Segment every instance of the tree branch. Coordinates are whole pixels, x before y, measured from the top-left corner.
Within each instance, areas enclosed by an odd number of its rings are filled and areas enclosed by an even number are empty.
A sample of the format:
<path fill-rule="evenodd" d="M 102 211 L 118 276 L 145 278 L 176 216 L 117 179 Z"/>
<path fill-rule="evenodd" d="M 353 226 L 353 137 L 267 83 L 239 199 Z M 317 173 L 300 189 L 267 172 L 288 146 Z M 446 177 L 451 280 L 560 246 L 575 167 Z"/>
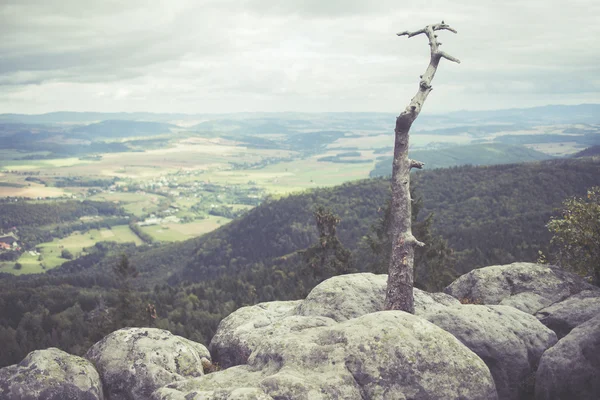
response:
<path fill-rule="evenodd" d="M 408 166 L 412 169 L 413 168 L 422 169 L 422 167 L 426 164 L 422 162 L 416 160 L 410 159 L 409 161 L 410 165 Z"/>
<path fill-rule="evenodd" d="M 432 89 L 431 83 L 435 75 L 440 60 L 443 58 L 453 62 L 460 63 L 459 59 L 439 50 L 440 43 L 437 38 L 435 31 L 442 30 L 447 30 L 456 33 L 458 32 L 443 21 L 441 23 L 429 25 L 424 28 L 413 32 L 406 31 L 396 34 L 399 36 L 408 36 L 409 38 L 421 34 L 427 35 L 429 42 L 431 53 L 430 62 L 424 74 L 420 76 L 419 90 L 400 117 L 408 118 L 409 127 L 417 117 L 428 95 Z"/>

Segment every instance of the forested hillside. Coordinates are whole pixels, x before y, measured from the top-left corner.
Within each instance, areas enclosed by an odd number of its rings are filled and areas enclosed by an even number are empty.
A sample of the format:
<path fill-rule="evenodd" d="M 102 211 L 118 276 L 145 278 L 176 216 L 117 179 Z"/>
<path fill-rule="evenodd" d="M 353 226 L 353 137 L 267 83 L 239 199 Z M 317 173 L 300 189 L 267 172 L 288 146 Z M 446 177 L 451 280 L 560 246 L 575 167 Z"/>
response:
<path fill-rule="evenodd" d="M 54 203 L 33 203 L 22 201 L 8 200 L 0 203 L 0 229 L 7 229 L 12 227 L 37 226 L 60 223 L 76 220 L 83 216 L 104 215 L 124 215 L 122 208 L 114 204 L 108 202 L 86 201 L 58 201 Z"/>
<path fill-rule="evenodd" d="M 238 220 L 204 236 L 172 245 L 131 247 L 106 242 L 96 246 L 84 257 L 69 262 L 45 274 L 18 277 L 3 276 L 0 280 L 0 339 L 3 344 L 0 366 L 16 362 L 32 349 L 56 346 L 78 355 L 105 333 L 121 326 L 154 323 L 147 319 L 144 310 L 147 302 L 154 304 L 158 313 L 156 326 L 207 344 L 221 319 L 240 306 L 262 301 L 293 299 L 302 297 L 322 278 L 314 275 L 300 252 L 316 242 L 317 234 L 312 213 L 319 204 L 329 208 L 341 218 L 337 231 L 341 241 L 353 254 L 350 270 L 368 270 L 374 257 L 364 237 L 373 233 L 371 227 L 383 217 L 388 193 L 388 181 L 381 178 L 354 182 L 333 188 L 316 190 L 263 203 Z M 464 167 L 418 172 L 414 177 L 416 195 L 423 198 L 422 218 L 434 212 L 433 228 L 455 249 L 456 268 L 461 272 L 481 266 L 518 260 L 531 261 L 548 246 L 549 237 L 545 225 L 553 211 L 566 197 L 584 194 L 587 188 L 600 184 L 600 160 L 574 159 L 482 167 Z M 112 271 L 120 263 L 121 253 L 125 253 L 132 268 L 127 276 L 127 286 Z M 120 310 L 129 309 L 128 317 Z"/>
<path fill-rule="evenodd" d="M 442 149 L 430 150 L 411 150 L 410 153 L 411 158 L 424 162 L 426 169 L 443 168 L 464 165 L 491 165 L 537 161 L 553 158 L 544 153 L 522 146 L 497 143 L 487 143 L 485 144 L 478 144 L 455 146 Z M 370 174 L 371 177 L 387 176 L 391 175 L 392 157 L 385 157 L 376 163 L 375 167 Z"/>

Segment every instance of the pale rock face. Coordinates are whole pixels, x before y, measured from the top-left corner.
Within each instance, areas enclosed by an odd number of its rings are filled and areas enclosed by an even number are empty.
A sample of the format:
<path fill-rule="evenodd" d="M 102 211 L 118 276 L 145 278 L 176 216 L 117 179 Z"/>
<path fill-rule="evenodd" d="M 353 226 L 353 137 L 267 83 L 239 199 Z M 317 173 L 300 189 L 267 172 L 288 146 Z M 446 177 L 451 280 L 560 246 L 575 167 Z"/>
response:
<path fill-rule="evenodd" d="M 360 273 L 333 277 L 322 282 L 311 291 L 304 301 L 268 302 L 238 309 L 223 320 L 211 342 L 209 348 L 215 362 L 223 368 L 227 368 L 237 365 L 246 364 L 251 353 L 266 337 L 278 336 L 289 332 L 330 325 L 379 311 L 383 311 L 387 281 L 387 275 L 376 275 L 369 273 Z M 415 288 L 415 315 L 428 311 L 445 309 L 450 306 L 460 306 L 460 302 L 451 296 L 443 293 L 428 293 Z"/>
<path fill-rule="evenodd" d="M 148 399 L 154 390 L 164 385 L 181 379 L 203 375 L 202 358 L 210 359 L 210 353 L 203 345 L 172 334 L 164 330 L 152 328 L 123 328 L 108 335 L 89 349 L 85 357 L 93 363 L 98 371 L 103 382 L 105 395 L 111 400 L 137 400 Z"/>
<path fill-rule="evenodd" d="M 600 314 L 575 328 L 555 345 L 543 354 L 536 376 L 535 393 L 536 400 L 596 400 L 600 398 Z"/>
<path fill-rule="evenodd" d="M 555 333 L 543 325 L 533 316 L 509 306 L 464 305 L 460 307 L 448 308 L 421 315 L 426 319 L 453 335 L 483 360 L 489 368 L 494 379 L 499 398 L 509 400 L 530 399 L 534 391 L 534 377 L 538 363 L 543 353 L 557 342 Z"/>
<path fill-rule="evenodd" d="M 44 350 L 37 350 L 30 353 L 19 364 L 10 366 L 0 369 L 0 399 L 14 399 L 60 400 L 64 399 L 81 400 L 103 400 L 102 386 L 98 373 L 90 362 L 83 358 L 69 354 L 56 348 L 49 348 Z"/>
<path fill-rule="evenodd" d="M 474 270 L 460 277 L 446 288 L 445 292 L 459 299 L 465 299 L 478 304 L 494 305 L 498 304 L 511 306 L 530 314 L 534 314 L 542 309 L 567 298 L 584 290 L 596 291 L 600 289 L 586 282 L 580 277 L 558 267 L 541 264 L 529 263 L 515 263 L 508 265 L 490 266 Z"/>
<path fill-rule="evenodd" d="M 551 305 L 538 311 L 535 315 L 542 323 L 554 331 L 557 335 L 559 339 L 567 335 L 574 328 L 594 317 L 600 314 L 600 290 L 585 290 L 559 302 Z"/>
<path fill-rule="evenodd" d="M 171 384 L 157 390 L 152 397 L 157 400 L 194 399 L 243 399 L 246 393 L 252 393 L 262 399 L 377 399 L 381 398 L 398 399 L 496 399 L 497 395 L 493 380 L 488 368 L 481 359 L 450 334 L 421 318 L 399 311 L 383 311 L 369 314 L 330 325 L 289 332 L 264 338 L 250 356 L 247 365 L 238 366 L 197 378 Z"/>
<path fill-rule="evenodd" d="M 277 301 L 257 304 L 257 305 L 239 308 L 220 322 L 219 327 L 212 339 L 209 348 L 215 362 L 222 368 L 228 368 L 236 365 L 245 364 L 253 349 L 262 341 L 263 337 L 281 334 L 279 330 L 288 331 L 292 329 L 303 329 L 303 327 L 310 327 L 321 326 L 333 323 L 327 319 L 298 321 L 298 325 L 293 327 L 278 323 L 285 318 L 294 315 L 294 310 L 301 301 Z"/>
<path fill-rule="evenodd" d="M 358 273 L 333 277 L 324 281 L 314 288 L 305 299 L 298 306 L 295 312 L 297 315 L 310 316 L 321 316 L 331 318 L 336 321 L 340 322 L 371 313 L 384 310 L 387 282 L 387 274 L 376 275 L 371 273 Z M 448 306 L 457 306 L 461 303 L 451 296 L 443 293 L 429 293 L 414 288 L 415 315 L 434 309 L 443 309 Z"/>
<path fill-rule="evenodd" d="M 384 310 L 384 304 L 386 292 L 387 275 L 377 275 L 370 273 L 343 275 L 330 278 L 317 285 L 299 305 L 295 311 L 296 315 L 309 316 L 321 316 L 331 318 L 337 322 L 341 322 L 367 314 Z"/>

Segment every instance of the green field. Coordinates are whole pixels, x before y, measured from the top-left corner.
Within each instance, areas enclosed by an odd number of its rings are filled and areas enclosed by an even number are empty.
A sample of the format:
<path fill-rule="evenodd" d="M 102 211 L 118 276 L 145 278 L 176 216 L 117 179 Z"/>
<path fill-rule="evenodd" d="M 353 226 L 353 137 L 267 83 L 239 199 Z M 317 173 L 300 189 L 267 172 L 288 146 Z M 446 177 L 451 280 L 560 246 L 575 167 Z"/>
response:
<path fill-rule="evenodd" d="M 159 204 L 161 200 L 165 199 L 165 197 L 159 195 L 146 193 L 120 192 L 105 192 L 88 198 L 91 200 L 115 202 L 120 203 L 127 212 L 139 217 L 155 212 L 159 209 Z"/>
<path fill-rule="evenodd" d="M 210 215 L 208 218 L 184 224 L 172 223 L 161 224 L 141 227 L 142 231 L 148 234 L 158 241 L 170 242 L 186 240 L 209 232 L 231 221 L 230 219 L 223 217 Z"/>
<path fill-rule="evenodd" d="M 133 242 L 137 245 L 144 243 L 125 225 L 116 226 L 111 229 L 91 230 L 85 233 L 75 232 L 67 237 L 60 239 L 56 239 L 51 242 L 43 243 L 37 246 L 43 259 L 39 260 L 40 255 L 33 255 L 29 252 L 23 253 L 19 259 L 15 262 L 0 262 L 0 272 L 11 273 L 17 275 L 43 272 L 42 263 L 46 266 L 46 270 L 56 267 L 67 261 L 60 256 L 63 249 L 67 249 L 72 253 L 75 258 L 85 254 L 83 250 L 86 247 L 90 247 L 101 241 L 113 241 L 121 243 Z M 17 261 L 23 265 L 19 271 L 13 268 Z"/>
<path fill-rule="evenodd" d="M 272 165 L 259 169 L 248 169 L 206 172 L 203 177 L 213 183 L 226 184 L 245 184 L 249 181 L 256 182 L 256 185 L 265 189 L 271 194 L 285 194 L 300 191 L 311 188 L 338 185 L 348 181 L 368 178 L 369 173 L 376 162 L 360 164 L 323 162 L 317 161 L 321 155 L 289 162 L 284 162 Z"/>

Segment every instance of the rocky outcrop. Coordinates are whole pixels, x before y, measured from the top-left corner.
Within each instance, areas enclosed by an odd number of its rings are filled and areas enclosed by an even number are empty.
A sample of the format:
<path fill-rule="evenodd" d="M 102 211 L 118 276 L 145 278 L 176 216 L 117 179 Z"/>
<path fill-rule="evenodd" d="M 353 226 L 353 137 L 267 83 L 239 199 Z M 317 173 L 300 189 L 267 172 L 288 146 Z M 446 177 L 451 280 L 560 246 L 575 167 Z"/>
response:
<path fill-rule="evenodd" d="M 572 329 L 600 314 L 600 290 L 585 290 L 559 302 L 551 305 L 537 312 L 535 315 L 542 323 L 554 331 L 557 335 L 559 339 L 569 334 Z"/>
<path fill-rule="evenodd" d="M 112 333 L 90 348 L 86 356 L 96 368 L 84 359 L 52 349 L 31 353 L 22 363 L 0 370 L 0 398 L 6 398 L 77 399 L 120 399 L 135 400 L 152 398 L 156 400 L 347 399 L 409 398 L 414 399 L 529 399 L 534 393 L 540 399 L 598 399 L 600 368 L 600 289 L 589 285 L 580 278 L 551 266 L 524 263 L 484 268 L 461 277 L 447 288 L 448 293 L 429 293 L 414 289 L 415 315 L 397 311 L 383 311 L 387 279 L 386 275 L 356 274 L 335 277 L 321 283 L 302 301 L 273 302 L 240 308 L 222 321 L 210 345 L 211 353 L 203 346 L 159 329 L 145 328 L 126 328 Z M 212 372 L 204 376 L 203 368 Z"/>
<path fill-rule="evenodd" d="M 110 334 L 90 348 L 84 356 L 94 364 L 102 380 L 105 394 L 109 400 L 137 400 L 148 399 L 157 388 L 181 379 L 203 375 L 202 357 L 210 359 L 209 351 L 203 345 L 172 334 L 164 330 L 152 328 L 124 328 Z"/>
<path fill-rule="evenodd" d="M 223 320 L 209 347 L 213 360 L 223 368 L 245 364 L 253 350 L 268 337 L 283 335 L 291 331 L 296 331 L 323 326 L 328 326 L 379 311 L 383 311 L 387 281 L 387 275 L 376 275 L 369 273 L 360 273 L 333 277 L 316 286 L 303 301 L 271 302 L 240 308 Z M 460 306 L 460 302 L 451 296 L 443 293 L 428 293 L 415 288 L 415 314 L 444 309 L 449 306 Z"/>
<path fill-rule="evenodd" d="M 314 288 L 305 299 L 300 303 L 295 311 L 296 315 L 311 316 L 320 316 L 327 317 L 340 322 L 367 314 L 384 310 L 387 282 L 387 275 L 376 275 L 369 272 L 337 276 L 326 280 Z M 435 309 L 443 309 L 448 306 L 460 305 L 460 302 L 451 296 L 443 293 L 430 293 L 414 288 L 415 315 Z"/>
<path fill-rule="evenodd" d="M 446 288 L 445 292 L 464 302 L 479 304 L 494 305 L 498 304 L 511 306 L 530 314 L 534 314 L 540 310 L 585 290 L 598 291 L 597 287 L 591 285 L 578 276 L 555 266 L 530 263 L 514 263 L 509 265 L 491 266 L 474 270 L 460 277 Z"/>
<path fill-rule="evenodd" d="M 575 328 L 554 346 L 545 352 L 540 361 L 536 376 L 535 396 L 536 400 L 597 400 L 600 396 L 600 314 Z"/>
<path fill-rule="evenodd" d="M 295 315 L 295 309 L 302 301 L 275 301 L 240 308 L 222 320 L 217 331 L 210 342 L 209 349 L 213 359 L 222 369 L 246 363 L 251 353 L 266 336 L 278 335 L 293 329 L 300 330 L 306 327 L 324 326 L 334 322 L 325 318 L 312 321 L 308 319 L 303 320 L 296 320 L 297 324 L 293 327 L 280 323 L 283 319 Z"/>
<path fill-rule="evenodd" d="M 460 307 L 453 307 L 424 314 L 422 317 L 448 332 L 452 334 L 484 361 L 489 368 L 494 379 L 499 398 L 508 400 L 529 399 L 534 394 L 534 377 L 540 358 L 545 351 L 557 342 L 555 333 L 543 325 L 533 316 L 509 306 L 464 305 Z"/>
<path fill-rule="evenodd" d="M 0 369 L 0 399 L 16 399 L 59 400 L 67 399 L 74 400 L 100 400 L 104 398 L 99 376 L 91 363 L 83 358 L 71 355 L 55 347 L 31 352 L 19 364 L 10 366 Z"/>
<path fill-rule="evenodd" d="M 242 399 L 251 394 L 257 398 L 271 399 L 376 399 L 381 398 L 442 399 L 497 399 L 497 394 L 489 369 L 481 359 L 450 334 L 419 317 L 399 311 L 383 311 L 368 314 L 339 323 L 265 337 L 248 359 L 248 364 L 198 378 L 168 385 L 156 391 L 153 398 L 162 400 L 187 399 Z"/>
<path fill-rule="evenodd" d="M 337 322 L 341 322 L 371 313 L 384 310 L 384 305 L 387 275 L 377 275 L 370 273 L 362 273 L 360 274 L 342 275 L 331 278 L 324 281 L 311 290 L 307 297 L 297 307 L 294 314 L 305 316 L 320 316 L 330 318 Z"/>

